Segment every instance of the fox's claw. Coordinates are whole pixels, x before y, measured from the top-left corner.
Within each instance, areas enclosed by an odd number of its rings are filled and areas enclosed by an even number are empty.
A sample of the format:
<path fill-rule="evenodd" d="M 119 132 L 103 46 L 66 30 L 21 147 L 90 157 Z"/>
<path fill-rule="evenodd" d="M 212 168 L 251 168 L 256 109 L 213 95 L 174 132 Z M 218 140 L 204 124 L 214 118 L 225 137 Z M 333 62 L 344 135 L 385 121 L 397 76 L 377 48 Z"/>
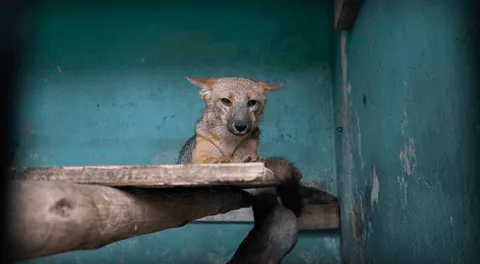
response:
<path fill-rule="evenodd" d="M 261 158 L 259 156 L 255 155 L 256 156 L 251 157 L 253 156 L 249 156 L 243 161 L 247 163 L 248 162 L 256 162 L 261 160 Z"/>

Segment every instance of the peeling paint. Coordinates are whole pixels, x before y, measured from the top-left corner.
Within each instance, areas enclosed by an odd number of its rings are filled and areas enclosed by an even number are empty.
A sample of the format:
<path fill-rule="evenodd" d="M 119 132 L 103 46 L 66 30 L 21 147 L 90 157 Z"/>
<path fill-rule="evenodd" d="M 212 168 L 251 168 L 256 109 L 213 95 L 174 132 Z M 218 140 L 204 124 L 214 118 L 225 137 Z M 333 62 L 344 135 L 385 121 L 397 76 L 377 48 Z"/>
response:
<path fill-rule="evenodd" d="M 371 173 L 372 181 L 371 200 L 371 205 L 373 208 L 374 203 L 378 203 L 379 193 L 379 179 L 376 171 L 376 167 L 374 165 Z"/>
<path fill-rule="evenodd" d="M 343 83 L 342 90 L 343 94 L 341 111 L 343 131 L 344 131 L 343 142 L 345 151 L 344 155 L 345 155 L 343 167 L 346 171 L 345 175 L 348 177 L 348 181 L 351 182 L 351 173 L 353 169 L 353 164 L 352 141 L 351 143 L 352 138 L 351 131 L 349 127 L 348 102 L 348 90 L 351 90 L 350 85 L 347 80 L 347 64 L 346 41 L 346 34 L 342 31 L 341 40 L 341 59 L 342 73 Z"/>
<path fill-rule="evenodd" d="M 405 133 L 406 127 L 408 123 L 407 115 L 407 111 L 405 109 L 403 113 L 403 118 L 401 124 L 401 133 L 404 137 L 405 135 Z"/>
<path fill-rule="evenodd" d="M 416 165 L 416 156 L 415 143 L 413 138 L 410 138 L 404 145 L 403 150 L 400 151 L 399 156 L 400 161 L 402 165 L 402 170 L 409 176 L 415 173 Z"/>
<path fill-rule="evenodd" d="M 354 206 L 353 207 L 351 214 L 353 234 L 355 239 L 358 240 L 360 237 L 360 232 L 358 220 L 358 215 L 357 208 L 358 207 Z"/>
<path fill-rule="evenodd" d="M 402 209 L 405 209 L 407 204 L 407 184 L 403 176 L 398 176 L 397 178 L 397 182 L 399 183 L 401 190 L 401 191 L 403 195 L 402 204 L 401 202 Z"/>

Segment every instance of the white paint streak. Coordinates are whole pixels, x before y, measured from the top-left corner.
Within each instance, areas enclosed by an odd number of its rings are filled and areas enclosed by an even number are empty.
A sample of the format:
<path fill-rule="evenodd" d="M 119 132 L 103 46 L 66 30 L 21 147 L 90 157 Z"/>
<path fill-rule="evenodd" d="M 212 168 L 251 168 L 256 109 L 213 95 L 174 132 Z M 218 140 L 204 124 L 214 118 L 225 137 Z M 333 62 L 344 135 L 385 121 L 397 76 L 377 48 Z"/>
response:
<path fill-rule="evenodd" d="M 401 124 L 401 133 L 404 137 L 405 136 L 405 132 L 407 124 L 408 124 L 407 116 L 407 112 L 405 109 L 403 113 L 403 118 Z"/>
<path fill-rule="evenodd" d="M 357 142 L 357 148 L 361 164 L 361 168 L 363 171 L 364 167 L 364 162 L 362 152 L 362 137 L 360 125 L 360 120 L 358 112 L 359 111 L 355 111 L 356 119 L 356 124 Z"/>
<path fill-rule="evenodd" d="M 402 170 L 409 176 L 415 173 L 416 167 L 416 156 L 415 143 L 413 138 L 410 138 L 404 145 L 403 149 L 399 152 L 399 159 L 401 163 L 402 167 Z"/>
<path fill-rule="evenodd" d="M 402 171 L 408 176 L 414 174 L 416 169 L 416 156 L 415 143 L 413 138 L 410 138 L 404 145 L 403 149 L 399 152 L 399 159 L 401 163 Z M 397 177 L 397 181 L 400 185 L 401 190 L 403 194 L 403 201 L 402 206 L 403 210 L 407 204 L 407 184 L 404 175 Z"/>
<path fill-rule="evenodd" d="M 347 188 L 351 188 L 352 174 L 353 166 L 354 166 L 352 149 L 353 147 L 352 136 L 352 132 L 350 128 L 349 118 L 348 99 L 349 90 L 351 90 L 351 86 L 348 82 L 347 77 L 347 67 L 346 38 L 346 34 L 342 31 L 341 40 L 341 57 L 342 79 L 342 95 L 341 118 L 343 130 L 343 139 L 342 141 L 343 145 L 342 147 L 344 151 L 342 162 L 343 161 L 342 166 L 344 170 L 344 176 L 349 179 L 345 179 L 344 184 L 346 184 Z"/>
<path fill-rule="evenodd" d="M 371 200 L 371 204 L 372 208 L 375 202 L 376 203 L 378 204 L 379 194 L 379 188 L 380 190 L 379 183 L 379 179 L 376 171 L 376 167 L 374 165 L 371 173 L 372 181 Z"/>
<path fill-rule="evenodd" d="M 409 176 L 415 173 L 416 165 L 416 160 L 415 143 L 413 138 L 409 138 L 405 143 L 402 150 L 399 153 L 399 159 L 401 164 L 402 170 L 405 173 Z M 408 185 L 405 179 L 404 173 L 402 176 L 397 176 L 397 182 L 399 183 L 401 191 L 403 198 L 401 204 L 403 210 L 405 210 L 407 203 L 408 205 L 407 196 L 407 189 Z M 408 123 L 408 116 L 407 111 L 405 106 L 403 113 L 403 117 L 400 126 L 402 136 L 406 137 L 406 131 Z M 406 80 L 403 85 L 407 86 Z"/>
<path fill-rule="evenodd" d="M 341 57 L 342 75 L 342 79 L 345 87 L 347 80 L 347 62 L 346 43 L 346 34 L 343 32 L 342 31 L 341 38 Z"/>
<path fill-rule="evenodd" d="M 398 178 L 397 176 L 397 182 L 399 183 L 403 196 L 403 202 L 401 203 L 402 209 L 406 210 L 405 209 L 407 204 L 407 184 L 403 176 L 399 176 Z"/>

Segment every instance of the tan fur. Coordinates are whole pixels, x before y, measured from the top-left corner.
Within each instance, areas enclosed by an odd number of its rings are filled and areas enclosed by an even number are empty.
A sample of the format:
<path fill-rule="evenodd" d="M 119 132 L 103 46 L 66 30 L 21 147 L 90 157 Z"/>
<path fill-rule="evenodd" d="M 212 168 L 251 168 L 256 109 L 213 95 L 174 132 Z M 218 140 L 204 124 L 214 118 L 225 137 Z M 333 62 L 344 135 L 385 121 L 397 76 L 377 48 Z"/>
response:
<path fill-rule="evenodd" d="M 263 116 L 263 111 L 269 91 L 281 89 L 282 83 L 256 82 L 249 79 L 236 77 L 224 78 L 198 78 L 186 77 L 193 84 L 201 87 L 200 94 L 203 100 L 206 104 L 201 120 L 197 123 L 195 140 L 196 146 L 192 153 L 192 163 L 196 164 L 207 163 L 225 163 L 234 162 L 234 163 L 259 161 L 258 152 L 259 131 L 258 126 Z M 228 129 L 229 123 L 240 117 L 251 121 L 251 131 L 247 134 L 240 136 L 230 133 Z M 223 97 L 231 101 L 231 105 L 228 106 L 221 102 Z M 257 102 L 254 106 L 246 106 L 251 99 Z"/>

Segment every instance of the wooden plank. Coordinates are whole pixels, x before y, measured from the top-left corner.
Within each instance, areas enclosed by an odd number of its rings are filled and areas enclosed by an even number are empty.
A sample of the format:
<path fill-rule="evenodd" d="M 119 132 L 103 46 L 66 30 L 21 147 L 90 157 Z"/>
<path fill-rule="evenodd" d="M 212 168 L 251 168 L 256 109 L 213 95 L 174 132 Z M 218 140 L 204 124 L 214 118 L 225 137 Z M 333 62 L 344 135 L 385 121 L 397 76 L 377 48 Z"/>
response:
<path fill-rule="evenodd" d="M 156 188 L 163 188 L 181 186 L 205 186 L 226 185 L 244 188 L 254 188 L 274 186 L 279 183 L 272 171 L 266 168 L 263 163 L 232 163 L 228 164 L 177 165 L 126 166 L 95 166 L 73 167 L 27 168 L 12 168 L 10 172 L 11 177 L 15 179 L 42 181 L 66 181 L 75 183 L 103 185 L 108 186 L 128 186 Z M 330 211 L 326 213 L 321 210 L 330 210 L 331 206 L 311 205 L 306 210 L 311 214 L 305 218 L 299 228 L 304 229 L 334 229 L 339 224 L 334 221 L 336 212 Z M 331 203 L 336 201 L 335 197 L 327 193 L 314 188 L 315 184 L 306 181 L 301 188 L 302 197 L 305 203 Z M 212 216 L 197 221 L 204 222 L 253 222 L 251 207 L 240 211 L 232 211 L 225 214 Z"/>
<path fill-rule="evenodd" d="M 350 30 L 353 26 L 356 17 L 362 0 L 334 0 L 334 26 L 335 30 Z"/>
<path fill-rule="evenodd" d="M 279 181 L 271 170 L 265 167 L 263 163 L 259 162 L 253 163 L 237 163 L 215 164 L 187 165 L 169 165 L 131 166 L 93 166 L 71 167 L 24 168 L 11 168 L 10 175 L 13 179 L 59 181 L 66 181 L 75 183 L 90 184 L 95 184 L 109 186 L 134 186 L 139 187 L 162 188 L 181 186 L 215 186 L 224 185 L 235 186 L 245 188 L 254 188 L 272 186 L 278 185 Z"/>
<path fill-rule="evenodd" d="M 303 215 L 299 219 L 299 228 L 302 230 L 314 230 L 335 229 L 339 229 L 339 211 L 336 197 L 320 189 L 324 184 L 324 182 L 312 181 L 302 181 L 300 188 L 300 191 L 303 203 L 307 205 Z M 199 219 L 195 222 L 221 222 L 244 223 L 253 223 L 253 212 L 251 208 L 243 208 L 236 210 L 230 211 L 224 214 L 210 216 Z M 257 191 L 255 190 L 249 192 L 254 193 Z"/>
<path fill-rule="evenodd" d="M 8 228 L 6 238 L 9 246 L 8 255 L 9 259 L 16 261 L 40 257 L 69 251 L 95 249 L 117 241 L 136 236 L 182 226 L 203 217 L 223 213 L 250 205 L 250 195 L 240 189 L 217 187 L 172 188 L 156 189 L 130 188 L 116 188 L 98 185 L 80 184 L 58 181 L 21 181 L 12 181 L 7 213 Z"/>
<path fill-rule="evenodd" d="M 299 230 L 322 230 L 339 229 L 339 209 L 338 204 L 311 204 L 305 206 L 304 212 L 298 219 L 298 226 Z M 204 217 L 196 221 L 198 222 L 222 222 L 245 223 L 253 223 L 253 212 L 251 208 L 242 208 L 240 209 L 234 210 L 227 213 Z"/>

